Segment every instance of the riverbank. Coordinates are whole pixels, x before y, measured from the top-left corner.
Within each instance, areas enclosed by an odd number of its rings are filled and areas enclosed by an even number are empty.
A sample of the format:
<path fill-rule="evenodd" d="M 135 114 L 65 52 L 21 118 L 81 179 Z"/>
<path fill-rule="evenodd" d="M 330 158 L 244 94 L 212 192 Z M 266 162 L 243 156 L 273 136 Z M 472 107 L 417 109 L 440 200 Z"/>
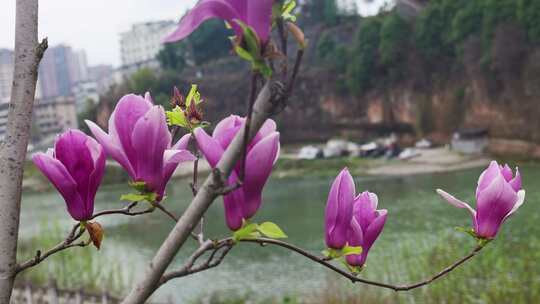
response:
<path fill-rule="evenodd" d="M 418 156 L 408 160 L 377 158 L 368 158 L 346 157 L 326 159 L 306 160 L 296 159 L 293 154 L 285 154 L 277 163 L 273 174 L 278 177 L 297 176 L 305 174 L 320 176 L 333 175 L 344 167 L 348 167 L 351 172 L 355 175 L 394 176 L 402 176 L 420 174 L 438 173 L 454 171 L 486 166 L 489 162 L 491 158 L 483 155 L 464 155 L 450 150 L 444 147 L 429 149 L 421 149 Z"/>

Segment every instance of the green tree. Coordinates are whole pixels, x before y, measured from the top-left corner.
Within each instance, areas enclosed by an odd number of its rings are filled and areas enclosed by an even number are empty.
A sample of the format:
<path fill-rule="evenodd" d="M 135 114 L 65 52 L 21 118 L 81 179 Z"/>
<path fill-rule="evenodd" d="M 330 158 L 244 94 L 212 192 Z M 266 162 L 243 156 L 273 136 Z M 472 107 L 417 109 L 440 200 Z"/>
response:
<path fill-rule="evenodd" d="M 407 47 L 410 31 L 409 24 L 399 16 L 395 11 L 383 18 L 383 21 L 380 32 L 380 47 L 379 45 L 381 64 L 390 65 L 398 64 L 404 57 Z"/>
<path fill-rule="evenodd" d="M 374 81 L 375 77 L 376 64 L 378 55 L 379 43 L 381 24 L 380 18 L 374 17 L 369 17 L 360 22 L 359 28 L 356 35 L 351 55 L 349 68 L 347 70 L 347 86 L 352 93 L 357 94 L 361 94 L 371 87 Z"/>
<path fill-rule="evenodd" d="M 529 40 L 534 43 L 540 43 L 540 0 L 517 0 L 517 16 L 521 24 L 526 28 L 528 37 Z"/>

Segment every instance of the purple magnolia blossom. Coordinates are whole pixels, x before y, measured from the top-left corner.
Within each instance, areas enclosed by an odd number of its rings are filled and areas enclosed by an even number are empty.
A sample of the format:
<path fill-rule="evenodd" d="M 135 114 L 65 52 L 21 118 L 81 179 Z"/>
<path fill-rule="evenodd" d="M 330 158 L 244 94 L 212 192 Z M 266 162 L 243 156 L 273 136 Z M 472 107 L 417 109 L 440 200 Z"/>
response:
<path fill-rule="evenodd" d="M 276 125 L 273 120 L 268 119 L 257 133 L 247 148 L 245 175 L 242 186 L 238 189 L 224 196 L 224 204 L 225 208 L 226 222 L 229 228 L 234 231 L 242 227 L 243 221 L 253 217 L 261 205 L 262 199 L 262 190 L 271 173 L 273 167 L 278 157 L 280 148 L 279 137 L 279 132 L 276 132 Z M 194 134 L 199 148 L 202 152 L 212 168 L 216 166 L 224 152 L 231 142 L 234 137 L 244 125 L 245 119 L 235 115 L 231 115 L 217 124 L 211 137 L 201 128 L 195 129 Z M 231 174 L 228 180 L 230 184 L 236 183 L 240 174 L 241 166 L 240 161 Z"/>
<path fill-rule="evenodd" d="M 173 42 L 181 40 L 188 36 L 200 26 L 205 21 L 212 18 L 218 18 L 227 21 L 231 26 L 238 37 L 242 37 L 243 33 L 242 29 L 238 22 L 242 22 L 253 29 L 257 34 L 260 40 L 265 43 L 268 40 L 271 27 L 272 8 L 273 0 L 200 0 L 193 9 L 190 10 L 181 20 L 177 29 L 171 34 L 165 38 L 165 42 Z"/>
<path fill-rule="evenodd" d="M 354 201 L 353 216 L 348 233 L 348 246 L 362 246 L 362 253 L 358 255 L 350 255 L 346 256 L 347 264 L 354 266 L 361 266 L 365 264 L 369 250 L 382 231 L 386 221 L 387 215 L 387 209 L 377 210 L 378 199 L 376 194 L 365 191 L 356 197 Z"/>
<path fill-rule="evenodd" d="M 341 171 L 332 184 L 328 198 L 325 213 L 325 240 L 328 248 L 337 249 L 343 248 L 347 243 L 347 234 L 353 215 L 353 203 L 355 196 L 355 187 L 353 179 L 347 168 L 346 168 Z"/>
<path fill-rule="evenodd" d="M 32 158 L 34 163 L 56 188 L 63 197 L 66 203 L 68 211 L 73 219 L 80 221 L 84 221 L 88 220 L 92 217 L 94 209 L 94 201 L 95 195 L 100 184 L 104 173 L 106 157 L 102 146 L 92 138 L 77 130 L 69 130 L 59 136 L 56 140 L 54 149 L 50 149 L 45 153 L 37 153 Z"/>
<path fill-rule="evenodd" d="M 122 97 L 116 106 L 109 120 L 109 135 L 91 121 L 85 121 L 95 137 L 103 146 L 107 154 L 115 160 L 126 170 L 133 181 L 146 183 L 147 190 L 158 194 L 158 200 L 162 200 L 166 185 L 179 163 L 187 161 L 192 161 L 196 158 L 186 149 L 188 144 L 190 135 L 188 134 L 181 138 L 175 145 L 171 146 L 172 137 L 167 125 L 165 113 L 162 107 L 153 105 L 150 94 L 146 93 L 145 97 L 131 94 Z"/>
<path fill-rule="evenodd" d="M 497 234 L 500 227 L 508 217 L 512 214 L 523 204 L 525 197 L 525 190 L 522 189 L 521 177 L 517 168 L 515 176 L 508 165 L 500 166 L 496 161 L 492 161 L 488 168 L 480 175 L 476 192 L 476 199 L 477 209 L 475 210 L 468 204 L 439 189 L 437 191 L 441 196 L 451 204 L 459 208 L 465 208 L 471 213 L 474 231 L 478 237 L 489 239 L 494 238 Z"/>

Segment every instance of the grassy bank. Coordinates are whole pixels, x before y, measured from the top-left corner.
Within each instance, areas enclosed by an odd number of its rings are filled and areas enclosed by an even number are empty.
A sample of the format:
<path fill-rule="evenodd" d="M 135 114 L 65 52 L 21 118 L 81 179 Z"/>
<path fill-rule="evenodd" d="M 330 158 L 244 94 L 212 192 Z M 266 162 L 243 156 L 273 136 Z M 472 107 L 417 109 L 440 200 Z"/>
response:
<path fill-rule="evenodd" d="M 369 158 L 347 157 L 339 157 L 341 158 L 321 159 L 308 160 L 285 158 L 280 158 L 277 162 L 273 174 L 277 177 L 298 176 L 302 175 L 319 176 L 335 176 L 339 171 L 345 167 L 349 168 L 352 174 L 357 175 L 364 175 L 367 169 L 394 162 L 396 160 L 377 159 Z"/>

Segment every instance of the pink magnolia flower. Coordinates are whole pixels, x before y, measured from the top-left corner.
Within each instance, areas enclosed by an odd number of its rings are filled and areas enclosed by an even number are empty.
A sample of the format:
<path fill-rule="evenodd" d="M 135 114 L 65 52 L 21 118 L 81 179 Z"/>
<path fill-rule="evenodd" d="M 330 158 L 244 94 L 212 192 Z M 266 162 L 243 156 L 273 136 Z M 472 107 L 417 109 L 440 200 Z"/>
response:
<path fill-rule="evenodd" d="M 146 93 L 145 97 L 131 94 L 122 97 L 116 106 L 109 120 L 109 134 L 105 133 L 101 128 L 91 121 L 85 121 L 95 137 L 103 146 L 107 154 L 120 164 L 134 181 L 146 183 L 147 190 L 158 194 L 158 200 L 162 200 L 166 185 L 179 163 L 187 161 L 192 161 L 196 159 L 187 149 L 190 135 L 188 134 L 181 138 L 175 145 L 171 146 L 172 137 L 167 125 L 165 113 L 162 107 L 153 105 L 150 94 Z"/>
<path fill-rule="evenodd" d="M 248 146 L 246 160 L 245 177 L 242 186 L 238 189 L 224 196 L 224 204 L 225 208 L 226 222 L 229 228 L 234 231 L 242 227 L 243 220 L 247 220 L 254 216 L 261 204 L 262 200 L 262 190 L 271 173 L 273 166 L 278 158 L 280 146 L 279 141 L 279 134 L 276 130 L 276 125 L 273 120 L 268 119 L 261 128 Z M 235 115 L 231 115 L 217 124 L 211 137 L 201 128 L 195 129 L 194 134 L 199 148 L 213 169 L 214 169 L 234 137 L 244 125 L 245 119 Z M 240 174 L 241 164 L 239 163 L 231 174 L 228 180 L 230 184 L 236 183 Z"/>
<path fill-rule="evenodd" d="M 473 222 L 473 228 L 477 236 L 483 238 L 490 239 L 495 237 L 504 221 L 512 214 L 523 204 L 525 197 L 525 190 L 522 189 L 521 177 L 517 168 L 515 176 L 508 165 L 500 166 L 496 161 L 492 161 L 488 168 L 480 175 L 476 192 L 477 209 L 475 210 L 468 204 L 439 189 L 437 191 L 441 196 L 451 204 L 459 208 L 467 209 L 471 214 Z"/>
<path fill-rule="evenodd" d="M 361 266 L 365 264 L 369 250 L 384 228 L 387 216 L 387 209 L 377 210 L 378 198 L 376 194 L 365 191 L 356 197 L 353 204 L 353 216 L 348 233 L 348 246 L 362 246 L 362 253 L 358 255 L 350 255 L 346 256 L 347 264 L 354 266 Z"/>
<path fill-rule="evenodd" d="M 353 179 L 347 168 L 344 168 L 335 179 L 330 190 L 325 211 L 325 240 L 328 248 L 337 249 L 341 249 L 347 245 L 347 234 L 353 215 L 353 203 L 355 196 L 355 187 Z"/>
<path fill-rule="evenodd" d="M 173 42 L 181 40 L 188 36 L 200 26 L 205 21 L 212 18 L 218 18 L 227 21 L 232 27 L 238 37 L 242 37 L 243 32 L 239 22 L 242 22 L 254 30 L 262 42 L 267 42 L 271 28 L 272 6 L 274 0 L 200 0 L 193 9 L 190 10 L 181 20 L 177 29 L 171 34 L 165 38 L 165 42 Z"/>
<path fill-rule="evenodd" d="M 92 138 L 77 130 L 70 130 L 57 137 L 55 144 L 54 149 L 50 149 L 45 153 L 37 153 L 32 158 L 33 162 L 40 170 L 51 182 L 63 197 L 66 203 L 68 211 L 72 218 L 78 221 L 84 221 L 88 220 L 92 217 L 94 209 L 94 201 L 97 190 L 102 180 L 104 172 L 106 159 L 103 147 Z"/>

